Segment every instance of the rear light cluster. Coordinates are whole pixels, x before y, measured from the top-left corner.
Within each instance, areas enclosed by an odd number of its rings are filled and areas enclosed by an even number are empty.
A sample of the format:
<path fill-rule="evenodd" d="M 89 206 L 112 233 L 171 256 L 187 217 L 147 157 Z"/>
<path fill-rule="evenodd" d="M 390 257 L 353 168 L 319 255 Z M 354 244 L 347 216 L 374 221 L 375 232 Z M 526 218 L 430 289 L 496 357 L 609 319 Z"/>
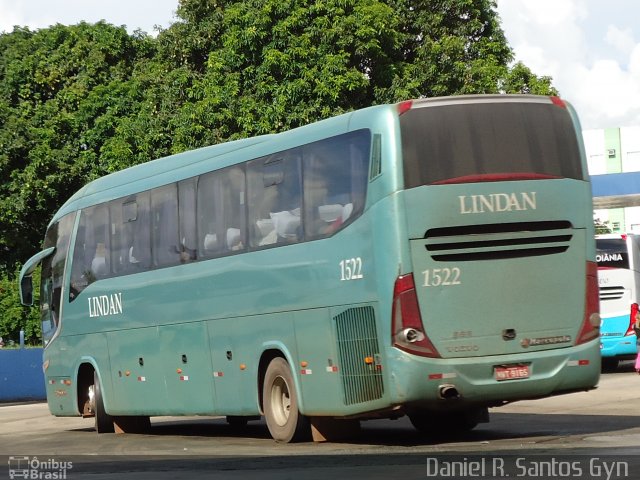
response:
<path fill-rule="evenodd" d="M 626 331 L 625 336 L 629 336 L 635 334 L 634 326 L 640 312 L 640 308 L 638 304 L 639 303 L 632 303 L 631 307 L 628 330 Z"/>
<path fill-rule="evenodd" d="M 394 346 L 409 353 L 426 357 L 438 358 L 440 355 L 428 337 L 424 329 L 422 321 L 415 288 L 414 280 L 412 273 L 397 277 L 394 288 L 392 320 L 392 337 Z"/>
<path fill-rule="evenodd" d="M 586 285 L 586 293 L 584 317 L 581 329 L 576 341 L 576 345 L 585 343 L 599 337 L 601 320 L 599 312 L 599 292 L 597 276 L 597 264 L 594 262 L 587 262 Z"/>
<path fill-rule="evenodd" d="M 550 99 L 552 103 L 553 104 L 562 108 L 566 108 L 566 102 L 559 97 L 555 96 L 551 96 Z"/>
<path fill-rule="evenodd" d="M 409 100 L 408 101 L 404 101 L 397 104 L 398 116 L 402 115 L 411 109 L 413 104 L 413 101 Z"/>

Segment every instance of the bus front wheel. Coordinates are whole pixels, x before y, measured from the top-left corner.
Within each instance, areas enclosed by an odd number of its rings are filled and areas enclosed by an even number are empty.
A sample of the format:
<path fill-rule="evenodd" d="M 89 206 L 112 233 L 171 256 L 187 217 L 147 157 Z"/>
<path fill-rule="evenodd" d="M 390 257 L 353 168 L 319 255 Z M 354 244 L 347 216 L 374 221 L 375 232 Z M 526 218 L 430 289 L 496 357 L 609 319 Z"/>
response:
<path fill-rule="evenodd" d="M 115 429 L 114 428 L 113 418 L 105 412 L 100 382 L 97 374 L 94 370 L 94 382 L 89 388 L 89 399 L 91 407 L 95 416 L 95 429 L 97 433 L 114 433 Z"/>
<path fill-rule="evenodd" d="M 269 430 L 274 440 L 284 443 L 294 442 L 307 439 L 311 433 L 308 419 L 299 412 L 296 392 L 292 374 L 289 365 L 283 357 L 275 357 L 268 365 L 264 379 L 263 388 L 264 416 Z"/>

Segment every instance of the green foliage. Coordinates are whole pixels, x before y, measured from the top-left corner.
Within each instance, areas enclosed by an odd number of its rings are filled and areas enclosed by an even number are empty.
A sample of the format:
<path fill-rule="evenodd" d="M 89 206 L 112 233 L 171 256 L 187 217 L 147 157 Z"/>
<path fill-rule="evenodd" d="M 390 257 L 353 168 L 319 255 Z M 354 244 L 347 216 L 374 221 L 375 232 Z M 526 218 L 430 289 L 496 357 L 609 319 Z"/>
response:
<path fill-rule="evenodd" d="M 600 234 L 608 234 L 613 233 L 613 229 L 609 221 L 603 221 L 598 218 L 594 218 L 594 222 L 595 234 L 599 235 Z"/>
<path fill-rule="evenodd" d="M 551 85 L 551 77 L 546 76 L 538 77 L 532 73 L 530 69 L 520 62 L 518 62 L 511 68 L 501 84 L 502 90 L 506 93 L 522 93 L 538 95 L 558 95 L 558 91 Z"/>
<path fill-rule="evenodd" d="M 11 340 L 18 345 L 20 336 L 20 330 L 25 331 L 25 343 L 29 345 L 37 345 L 41 344 L 41 327 L 38 309 L 27 307 L 23 307 L 20 303 L 19 293 L 15 279 L 11 278 L 7 275 L 0 275 L 0 310 L 1 314 L 0 321 L 0 334 L 6 346 Z M 39 278 L 40 272 L 39 267 L 34 273 L 33 277 L 34 289 L 34 300 L 37 304 L 40 283 Z"/>
<path fill-rule="evenodd" d="M 313 2 L 297 0 L 179 0 L 178 21 L 154 38 L 101 22 L 68 26 L 58 25 L 35 31 L 20 27 L 0 36 L 0 271 L 4 299 L 8 299 L 17 266 L 39 250 L 46 226 L 53 213 L 82 185 L 102 175 L 172 153 L 243 137 L 281 131 L 357 108 L 412 98 L 457 94 L 515 92 L 543 94 L 556 94 L 549 77 L 538 77 L 520 63 L 510 66 L 513 56 L 500 27 L 494 0 L 328 0 Z M 0 325 L 17 325 L 25 313 L 5 300 Z"/>
<path fill-rule="evenodd" d="M 49 218 L 75 190 L 91 179 L 127 165 L 118 156 L 118 166 L 108 164 L 113 158 L 101 154 L 103 147 L 116 135 L 121 118 L 129 112 L 139 112 L 140 95 L 133 91 L 130 80 L 134 67 L 146 57 L 154 53 L 153 43 L 149 38 L 129 36 L 124 28 L 100 23 L 93 25 L 83 23 L 70 27 L 59 25 L 34 32 L 19 28 L 12 33 L 0 35 L 0 224 L 0 244 L 3 248 L 0 260 L 0 271 L 10 272 L 17 263 L 26 259 L 38 249 Z"/>

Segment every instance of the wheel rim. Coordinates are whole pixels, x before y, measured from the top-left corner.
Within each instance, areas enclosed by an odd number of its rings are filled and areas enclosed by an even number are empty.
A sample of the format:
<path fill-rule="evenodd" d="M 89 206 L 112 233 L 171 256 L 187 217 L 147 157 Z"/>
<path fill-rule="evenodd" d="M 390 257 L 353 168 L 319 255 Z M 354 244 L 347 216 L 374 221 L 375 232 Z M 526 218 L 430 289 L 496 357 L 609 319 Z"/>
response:
<path fill-rule="evenodd" d="M 279 376 L 273 382 L 271 390 L 271 402 L 273 418 L 278 425 L 282 427 L 288 422 L 291 408 L 291 400 L 289 388 L 286 381 L 283 377 Z"/>

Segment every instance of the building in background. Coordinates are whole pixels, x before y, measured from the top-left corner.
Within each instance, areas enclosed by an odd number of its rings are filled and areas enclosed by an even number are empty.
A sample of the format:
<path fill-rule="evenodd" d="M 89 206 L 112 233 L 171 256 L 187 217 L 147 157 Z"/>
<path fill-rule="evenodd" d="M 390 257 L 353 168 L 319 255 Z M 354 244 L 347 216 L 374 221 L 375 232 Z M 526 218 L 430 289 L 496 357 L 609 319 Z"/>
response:
<path fill-rule="evenodd" d="M 583 135 L 589 170 L 592 180 L 594 203 L 594 217 L 611 228 L 614 233 L 623 232 L 633 232 L 640 233 L 640 127 L 623 127 L 615 128 L 588 130 L 583 131 Z"/>

